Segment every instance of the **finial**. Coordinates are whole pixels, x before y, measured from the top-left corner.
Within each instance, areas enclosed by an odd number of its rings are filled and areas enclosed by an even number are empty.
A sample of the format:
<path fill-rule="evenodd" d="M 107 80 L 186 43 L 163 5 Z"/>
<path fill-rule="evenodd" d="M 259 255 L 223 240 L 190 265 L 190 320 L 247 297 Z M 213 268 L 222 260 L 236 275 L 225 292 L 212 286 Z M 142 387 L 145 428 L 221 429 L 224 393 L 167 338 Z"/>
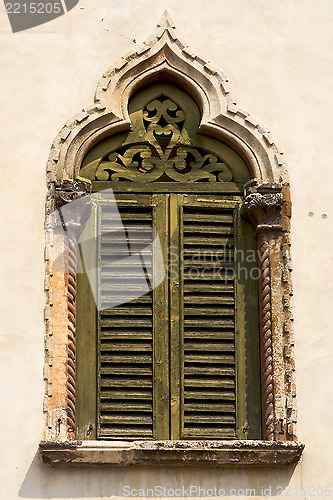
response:
<path fill-rule="evenodd" d="M 157 27 L 168 28 L 175 28 L 175 25 L 168 11 L 166 10 L 165 10 L 157 26 Z"/>

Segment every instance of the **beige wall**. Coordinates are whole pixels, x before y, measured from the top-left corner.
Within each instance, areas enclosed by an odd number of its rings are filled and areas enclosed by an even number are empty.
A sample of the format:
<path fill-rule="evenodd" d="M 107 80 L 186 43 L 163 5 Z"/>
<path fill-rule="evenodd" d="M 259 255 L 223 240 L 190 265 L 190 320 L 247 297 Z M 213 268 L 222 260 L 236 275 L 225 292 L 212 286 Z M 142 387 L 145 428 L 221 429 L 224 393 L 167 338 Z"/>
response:
<path fill-rule="evenodd" d="M 333 287 L 332 264 L 333 259 L 332 160 L 333 130 L 333 6 L 331 0 L 171 0 L 80 0 L 79 5 L 67 14 L 45 25 L 12 35 L 2 1 L 0 5 L 1 117 L 1 236 L 0 257 L 1 289 L 0 310 L 1 326 L 0 341 L 1 419 L 0 498 L 4 500 L 23 498 L 106 498 L 123 495 L 123 487 L 144 488 L 160 485 L 171 488 L 193 485 L 205 488 L 255 488 L 257 497 L 261 497 L 261 487 L 272 488 L 272 496 L 278 485 L 295 487 L 289 498 L 305 498 L 299 489 L 331 485 L 333 494 L 332 454 L 333 372 Z M 43 220 L 45 189 L 45 166 L 51 144 L 58 131 L 69 118 L 92 101 L 96 85 L 103 71 L 131 48 L 150 34 L 165 8 L 169 10 L 183 39 L 196 51 L 212 62 L 228 76 L 239 105 L 269 127 L 285 155 L 291 179 L 294 212 L 292 234 L 296 352 L 299 421 L 298 436 L 306 445 L 302 461 L 295 469 L 236 470 L 147 468 L 125 469 L 54 469 L 42 464 L 36 454 L 43 427 L 42 403 L 44 390 L 43 377 Z"/>

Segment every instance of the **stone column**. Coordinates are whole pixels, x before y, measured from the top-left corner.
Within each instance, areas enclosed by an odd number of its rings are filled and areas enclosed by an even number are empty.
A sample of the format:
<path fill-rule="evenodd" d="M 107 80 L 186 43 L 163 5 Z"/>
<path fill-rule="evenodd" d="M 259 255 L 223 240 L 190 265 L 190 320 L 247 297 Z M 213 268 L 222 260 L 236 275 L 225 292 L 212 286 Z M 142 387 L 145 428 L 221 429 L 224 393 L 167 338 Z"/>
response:
<path fill-rule="evenodd" d="M 47 300 L 45 309 L 46 329 L 46 352 L 48 357 L 47 368 L 44 375 L 46 382 L 46 394 L 45 409 L 47 422 L 45 440 L 71 440 L 75 438 L 75 366 L 76 344 L 76 242 L 80 234 L 81 228 L 88 218 L 90 213 L 90 197 L 86 196 L 89 191 L 85 183 L 77 181 L 62 181 L 54 184 L 51 192 L 52 204 L 54 211 L 47 217 L 46 226 L 46 286 Z M 80 199 L 79 203 L 69 204 Z"/>
<path fill-rule="evenodd" d="M 278 266 L 279 258 L 278 254 L 280 245 L 279 241 L 282 236 L 281 213 L 283 202 L 281 190 L 263 189 L 257 188 L 252 188 L 252 192 L 246 197 L 242 209 L 242 215 L 253 224 L 258 245 L 258 264 L 260 269 L 259 288 L 260 345 L 261 367 L 261 390 L 262 412 L 262 425 L 263 439 L 268 440 L 281 439 L 278 429 L 278 420 L 276 412 L 277 375 L 273 370 L 278 369 L 274 362 L 274 350 L 280 348 L 275 330 L 276 322 L 274 303 L 278 300 L 279 290 L 274 289 L 274 281 L 273 277 L 274 269 Z"/>

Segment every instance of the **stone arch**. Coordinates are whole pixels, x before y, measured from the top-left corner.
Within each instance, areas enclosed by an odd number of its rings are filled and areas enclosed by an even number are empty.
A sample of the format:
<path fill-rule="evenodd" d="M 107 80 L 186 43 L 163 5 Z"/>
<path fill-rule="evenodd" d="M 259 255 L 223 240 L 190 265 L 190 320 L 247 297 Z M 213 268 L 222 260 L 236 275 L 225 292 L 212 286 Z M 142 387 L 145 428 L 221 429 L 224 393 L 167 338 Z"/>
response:
<path fill-rule="evenodd" d="M 130 125 L 127 109 L 128 102 L 132 95 L 151 82 L 161 80 L 177 85 L 185 90 L 197 103 L 202 115 L 199 133 L 208 135 L 228 144 L 246 161 L 252 177 L 257 179 L 259 184 L 264 183 L 283 185 L 289 183 L 282 155 L 268 129 L 261 125 L 248 113 L 238 108 L 231 92 L 227 78 L 210 63 L 192 52 L 181 40 L 169 16 L 165 13 L 152 36 L 142 44 L 119 60 L 114 66 L 106 71 L 97 86 L 93 105 L 84 109 L 63 127 L 53 143 L 47 169 L 49 181 L 74 180 L 78 172 L 82 160 L 91 147 L 104 138 L 117 132 L 128 130 Z"/>

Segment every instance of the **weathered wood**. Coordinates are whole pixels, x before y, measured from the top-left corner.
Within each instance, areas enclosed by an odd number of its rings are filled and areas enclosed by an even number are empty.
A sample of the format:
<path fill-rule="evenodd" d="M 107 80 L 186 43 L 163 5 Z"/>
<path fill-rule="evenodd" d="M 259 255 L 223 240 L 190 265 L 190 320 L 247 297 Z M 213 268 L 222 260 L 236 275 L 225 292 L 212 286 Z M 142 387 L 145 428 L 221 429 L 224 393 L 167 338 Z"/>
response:
<path fill-rule="evenodd" d="M 244 190 L 244 183 L 235 183 L 231 182 L 225 183 L 218 183 L 196 182 L 195 184 L 191 184 L 178 182 L 160 182 L 156 183 L 132 182 L 125 182 L 119 181 L 115 182 L 109 181 L 92 181 L 92 186 L 93 192 L 99 192 L 107 189 L 111 189 L 116 193 L 121 193 L 125 192 L 130 193 L 167 193 L 165 194 L 176 193 L 180 194 L 187 193 L 193 193 L 194 190 L 198 193 L 202 192 L 206 194 L 218 194 L 225 193 L 227 196 L 240 198 L 243 194 Z"/>
<path fill-rule="evenodd" d="M 185 403 L 185 405 L 184 406 L 186 410 L 195 412 L 196 411 L 202 412 L 206 412 L 210 415 L 211 413 L 218 412 L 234 413 L 235 411 L 235 405 L 233 404 L 228 404 L 212 403 L 210 402 L 205 404 L 203 403 L 196 403 L 193 402 L 189 403 Z"/>
<path fill-rule="evenodd" d="M 139 266 L 140 259 L 132 266 L 125 270 L 117 265 L 117 259 L 128 259 L 132 254 L 132 249 L 152 261 L 152 230 L 153 212 L 152 197 L 144 195 L 139 197 L 126 194 L 116 196 L 121 222 L 116 208 L 110 208 L 114 201 L 102 200 L 100 204 L 100 215 L 99 226 L 101 233 L 100 243 L 102 264 L 100 272 L 100 303 L 105 305 L 109 299 L 111 306 L 99 312 L 99 388 L 97 405 L 98 409 L 98 437 L 126 438 L 131 435 L 138 437 L 153 437 L 153 387 L 154 373 L 153 350 L 153 298 L 150 285 L 146 267 Z M 142 299 L 140 292 L 145 295 Z"/>
<path fill-rule="evenodd" d="M 118 401 L 123 399 L 128 400 L 129 394 L 131 399 L 132 400 L 136 399 L 143 400 L 151 400 L 152 393 L 150 391 L 138 390 L 140 389 L 123 390 L 123 391 L 118 389 L 106 390 L 103 389 L 100 394 L 101 400 L 106 399 L 114 399 Z"/>
<path fill-rule="evenodd" d="M 126 352 L 136 351 L 135 352 L 141 351 L 148 352 L 152 352 L 152 345 L 149 343 L 133 343 L 125 342 L 127 343 L 122 342 L 122 343 L 118 342 L 110 341 L 105 342 L 103 338 L 103 342 L 100 347 L 100 348 L 102 352 L 105 351 L 115 352 L 122 351 L 126 350 Z"/>
<path fill-rule="evenodd" d="M 120 296 L 124 298 L 124 304 L 101 311 L 99 318 L 99 413 L 99 436 L 129 437 L 129 428 L 134 429 L 134 436 L 177 439 L 182 436 L 193 437 L 236 436 L 235 422 L 237 418 L 237 436 L 242 435 L 247 410 L 244 404 L 247 384 L 245 363 L 235 370 L 235 354 L 238 348 L 237 359 L 245 359 L 245 346 L 239 339 L 239 331 L 245 331 L 240 319 L 234 320 L 245 299 L 237 289 L 233 267 L 234 247 L 238 247 L 239 237 L 235 210 L 239 205 L 236 200 L 227 201 L 220 197 L 157 193 L 152 196 L 136 194 L 116 195 L 125 226 L 145 222 L 157 231 L 165 264 L 168 260 L 167 250 L 170 246 L 178 257 L 169 256 L 169 279 L 165 277 L 153 292 L 137 299 L 130 295 L 144 291 L 140 279 L 142 271 L 139 265 L 129 267 L 125 274 L 113 264 L 113 259 L 125 256 L 129 249 L 119 223 L 115 223 L 107 202 L 102 202 L 100 213 L 101 230 L 107 233 L 101 240 L 101 255 L 100 300 L 104 303 Z M 134 242 L 151 262 L 150 270 L 156 278 L 164 270 L 155 255 L 156 247 L 147 249 L 153 233 L 145 226 L 136 236 Z M 141 411 L 148 413 L 152 428 L 141 434 L 133 425 L 139 424 Z M 200 423 L 209 425 L 206 430 L 195 426 Z M 216 415 L 220 412 L 231 413 L 228 417 Z M 235 325 L 237 332 L 237 344 L 235 348 Z M 227 421 L 231 428 L 222 427 Z M 135 418 L 127 412 L 138 413 Z M 183 251 L 184 261 L 179 257 Z"/>
<path fill-rule="evenodd" d="M 142 387 L 148 388 L 152 388 L 153 386 L 152 380 L 150 379 L 131 378 L 130 375 L 133 373 L 131 372 L 128 377 L 119 379 L 120 378 L 113 377 L 109 379 L 105 376 L 100 382 L 100 395 L 102 388 L 110 389 L 110 387 L 115 388 L 126 388 L 131 389 L 144 388 Z M 128 392 L 128 397 L 130 397 L 131 392 Z"/>
<path fill-rule="evenodd" d="M 201 342 L 203 341 L 198 342 L 194 342 L 186 341 L 185 351 L 193 351 L 204 352 L 208 349 L 212 352 L 218 351 L 219 353 L 224 352 L 234 351 L 234 344 L 232 343 L 211 342 L 207 343 Z M 217 358 L 219 358 L 220 354 L 217 354 Z"/>
<path fill-rule="evenodd" d="M 260 400 L 260 371 L 259 348 L 259 335 L 258 328 L 259 324 L 258 285 L 255 272 L 257 267 L 257 262 L 243 258 L 237 264 L 243 271 L 236 274 L 237 281 L 236 286 L 236 351 L 238 406 L 237 411 L 237 436 L 241 439 L 257 439 L 261 437 Z M 247 241 L 246 249 L 254 255 L 256 250 L 256 243 L 253 229 L 249 223 L 238 215 L 237 224 L 238 241 Z"/>
<path fill-rule="evenodd" d="M 182 195 L 170 194 L 169 197 L 169 244 L 172 251 L 169 262 L 169 272 L 170 320 L 170 341 L 171 345 L 170 354 L 170 385 L 171 405 L 170 410 L 171 420 L 170 439 L 178 439 L 182 436 L 183 428 L 183 396 L 184 388 L 183 383 L 184 379 L 183 360 L 183 340 L 182 336 L 183 328 L 183 292 L 182 288 L 183 284 L 181 253 L 183 246 L 182 221 L 182 211 L 181 207 Z"/>
<path fill-rule="evenodd" d="M 218 416 L 211 413 L 206 416 L 202 416 L 197 413 L 192 416 L 188 415 L 184 416 L 185 424 L 189 423 L 194 424 L 231 424 L 231 425 L 235 424 L 235 417 L 233 416 L 224 415 Z M 210 434 L 211 430 L 210 428 L 205 429 L 205 434 Z M 215 431 L 218 432 L 217 428 Z M 221 429 L 220 432 L 221 434 Z"/>
<path fill-rule="evenodd" d="M 156 439 L 163 439 L 169 435 L 170 417 L 170 394 L 169 387 L 170 383 L 169 374 L 169 354 L 170 350 L 169 341 L 169 299 L 168 276 L 168 257 L 167 253 L 168 245 L 168 197 L 161 195 L 153 195 L 152 198 L 154 206 L 153 217 L 154 228 L 158 235 L 163 256 L 159 256 L 157 252 L 157 246 L 158 242 L 154 240 L 154 278 L 159 284 L 153 291 L 153 328 L 154 372 L 153 398 L 154 410 L 154 434 Z M 161 257 L 164 259 L 161 263 Z"/>
<path fill-rule="evenodd" d="M 92 239 L 91 235 L 97 236 L 97 210 L 94 205 L 90 218 L 86 224 L 85 231 L 81 237 L 84 242 L 84 234 L 88 234 L 86 243 L 88 246 L 83 257 L 82 248 L 80 254 L 82 263 L 92 270 L 96 270 L 95 274 L 90 274 L 90 281 L 86 273 L 79 273 L 77 276 L 77 285 L 78 289 L 77 298 L 77 318 L 76 322 L 77 336 L 77 359 L 76 363 L 77 379 L 76 390 L 77 394 L 76 399 L 76 435 L 77 439 L 96 439 L 96 424 L 97 420 L 96 409 L 97 388 L 96 369 L 97 358 L 96 343 L 97 311 L 97 307 L 92 288 L 94 286 L 96 292 L 98 286 L 97 279 L 97 270 L 98 258 L 96 244 L 96 240 Z"/>

